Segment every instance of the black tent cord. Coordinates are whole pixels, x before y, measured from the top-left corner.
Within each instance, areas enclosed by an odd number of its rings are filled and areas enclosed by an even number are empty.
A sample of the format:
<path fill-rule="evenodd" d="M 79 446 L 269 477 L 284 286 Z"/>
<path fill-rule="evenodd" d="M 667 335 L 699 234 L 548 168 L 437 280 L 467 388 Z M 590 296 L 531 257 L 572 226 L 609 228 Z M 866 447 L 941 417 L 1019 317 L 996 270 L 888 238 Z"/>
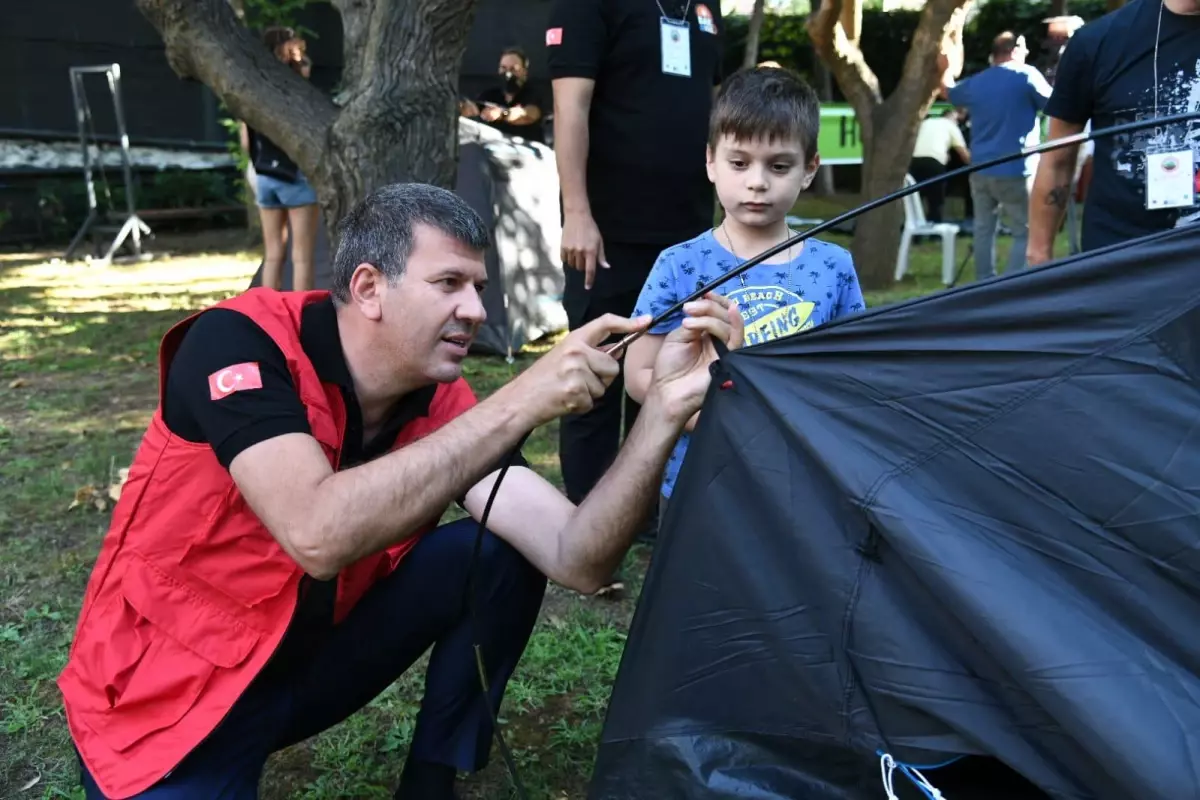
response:
<path fill-rule="evenodd" d="M 701 298 L 726 282 L 775 255 L 822 232 L 896 200 L 935 184 L 997 165 L 1104 137 L 1160 126 L 1200 119 L 1200 111 L 1148 118 L 1052 140 L 1039 145 L 985 161 L 970 164 L 898 190 L 850 210 L 798 234 L 742 263 L 695 291 L 654 318 L 647 328 L 654 327 L 682 310 L 685 304 Z M 483 538 L 492 507 L 504 477 L 532 431 L 524 434 L 509 453 L 490 493 L 478 526 L 470 563 L 468 568 L 467 601 L 472 619 L 474 653 L 482 689 L 482 702 L 486 705 L 493 724 L 495 736 L 518 797 L 525 800 L 529 797 L 520 779 L 516 765 L 502 732 L 496 710 L 492 705 L 483 657 L 476 602 L 476 571 Z M 605 352 L 612 354 L 623 349 L 641 336 L 640 332 L 628 335 Z"/>

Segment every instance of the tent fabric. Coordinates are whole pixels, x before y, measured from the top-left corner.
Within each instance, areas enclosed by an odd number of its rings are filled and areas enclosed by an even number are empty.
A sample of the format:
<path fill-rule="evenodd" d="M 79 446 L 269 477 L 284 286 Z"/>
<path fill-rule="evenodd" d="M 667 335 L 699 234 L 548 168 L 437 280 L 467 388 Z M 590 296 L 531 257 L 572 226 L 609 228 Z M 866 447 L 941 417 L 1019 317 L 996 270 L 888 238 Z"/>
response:
<path fill-rule="evenodd" d="M 560 257 L 561 225 L 558 176 L 553 151 L 544 145 L 507 137 L 487 125 L 465 118 L 459 118 L 459 159 L 455 191 L 483 218 L 494 240 L 485 257 L 490 282 L 483 299 L 488 318 L 473 343 L 472 352 L 511 357 L 527 343 L 566 329 L 567 317 L 561 302 L 565 280 Z M 316 243 L 314 278 L 316 289 L 327 289 L 331 287 L 333 252 L 322 214 Z M 292 264 L 289 245 L 283 268 L 284 286 L 291 286 Z M 251 288 L 262 284 L 262 263 L 250 283 Z"/>
<path fill-rule="evenodd" d="M 1192 226 L 858 315 L 722 356 L 682 469 L 633 621 L 606 718 L 590 798 L 884 798 L 879 753 L 919 767 L 948 800 L 991 796 L 987 778 L 940 784 L 965 763 L 1000 765 L 1038 788 L 1001 796 L 1060 800 L 1200 797 L 1200 310 L 1200 226 Z"/>

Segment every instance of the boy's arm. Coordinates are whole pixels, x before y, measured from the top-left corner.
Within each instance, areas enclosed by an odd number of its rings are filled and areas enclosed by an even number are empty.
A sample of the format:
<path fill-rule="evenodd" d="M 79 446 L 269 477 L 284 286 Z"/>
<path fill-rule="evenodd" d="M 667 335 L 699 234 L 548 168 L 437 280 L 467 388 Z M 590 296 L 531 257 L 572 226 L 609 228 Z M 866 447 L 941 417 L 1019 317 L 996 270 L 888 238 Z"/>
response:
<path fill-rule="evenodd" d="M 650 385 L 655 361 L 663 340 L 682 320 L 682 314 L 676 314 L 671 318 L 648 329 L 646 333 L 631 344 L 626 352 L 624 368 L 626 393 L 638 403 L 643 403 Z M 660 254 L 646 279 L 636 302 L 633 314 L 634 318 L 645 315 L 653 317 L 675 304 L 679 299 L 676 293 L 677 276 L 670 256 L 665 252 Z"/>
<path fill-rule="evenodd" d="M 646 333 L 629 346 L 625 358 L 625 384 L 628 395 L 640 404 L 644 402 L 653 376 L 653 365 L 666 334 L 654 334 Z"/>
<path fill-rule="evenodd" d="M 844 254 L 844 265 L 839 269 L 839 273 L 844 272 L 846 277 L 842 279 L 838 299 L 838 305 L 832 318 L 837 318 L 862 312 L 866 309 L 866 302 L 857 275 L 852 257 L 848 251 Z"/>

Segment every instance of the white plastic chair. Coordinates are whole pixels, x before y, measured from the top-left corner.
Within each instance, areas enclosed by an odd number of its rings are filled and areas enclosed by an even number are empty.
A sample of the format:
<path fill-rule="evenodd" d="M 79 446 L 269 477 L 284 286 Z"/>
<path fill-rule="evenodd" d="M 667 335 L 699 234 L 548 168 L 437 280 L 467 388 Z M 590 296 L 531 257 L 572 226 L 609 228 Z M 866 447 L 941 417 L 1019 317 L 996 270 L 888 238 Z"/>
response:
<path fill-rule="evenodd" d="M 956 240 L 960 230 L 960 226 L 950 223 L 932 223 L 927 220 L 919 193 L 914 192 L 902 198 L 905 214 L 905 220 L 895 273 L 895 281 L 901 280 L 907 271 L 911 244 L 915 236 L 939 236 L 942 241 L 942 283 L 947 286 L 952 285 L 954 278 L 956 254 Z M 910 187 L 916 183 L 912 176 L 905 174 L 904 187 Z"/>

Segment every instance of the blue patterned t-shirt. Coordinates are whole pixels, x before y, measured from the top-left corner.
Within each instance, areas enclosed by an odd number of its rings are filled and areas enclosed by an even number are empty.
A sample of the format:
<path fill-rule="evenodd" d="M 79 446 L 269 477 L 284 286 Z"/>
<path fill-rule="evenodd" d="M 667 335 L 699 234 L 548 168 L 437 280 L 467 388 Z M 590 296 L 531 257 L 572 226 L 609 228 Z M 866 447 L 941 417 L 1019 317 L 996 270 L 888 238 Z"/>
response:
<path fill-rule="evenodd" d="M 745 347 L 804 331 L 836 318 L 865 310 L 865 303 L 850 254 L 845 248 L 813 238 L 805 241 L 801 250 L 790 262 L 759 264 L 718 287 L 717 292 L 736 301 L 745 322 Z M 641 291 L 633 316 L 648 315 L 656 316 L 745 260 L 735 256 L 718 241 L 710 229 L 699 236 L 666 249 L 660 254 Z M 670 496 L 690 438 L 685 432 L 677 443 L 667 465 L 662 486 L 662 495 Z M 682 312 L 678 312 L 650 330 L 651 334 L 666 335 L 681 324 Z"/>

